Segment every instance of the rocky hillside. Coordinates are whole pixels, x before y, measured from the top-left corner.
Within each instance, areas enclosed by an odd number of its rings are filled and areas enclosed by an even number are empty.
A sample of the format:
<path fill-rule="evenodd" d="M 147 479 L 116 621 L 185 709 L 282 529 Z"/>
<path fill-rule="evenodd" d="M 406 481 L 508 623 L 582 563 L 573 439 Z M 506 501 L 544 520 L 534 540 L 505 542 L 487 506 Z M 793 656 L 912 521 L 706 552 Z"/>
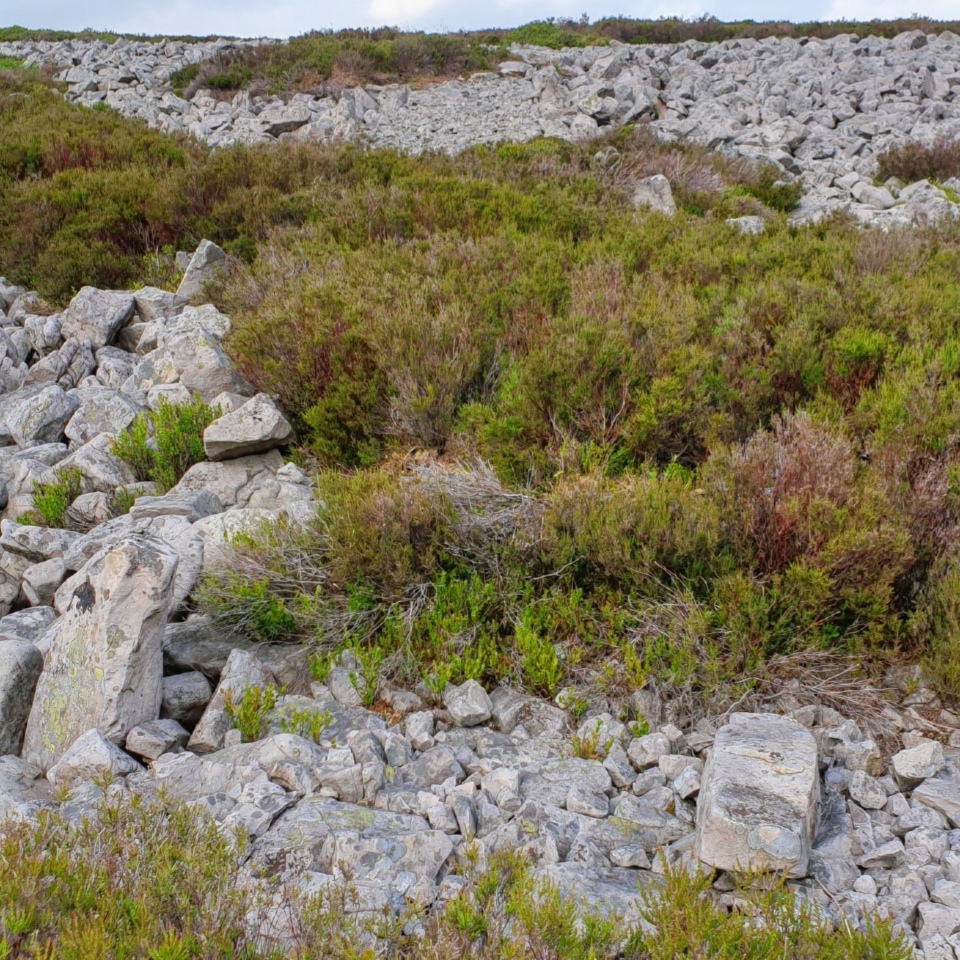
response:
<path fill-rule="evenodd" d="M 478 144 L 528 140 L 542 136 L 577 140 L 596 136 L 606 127 L 649 121 L 660 137 L 686 139 L 744 157 L 772 161 L 787 175 L 801 177 L 809 191 L 796 219 L 816 219 L 829 211 L 848 210 L 863 221 L 886 225 L 907 221 L 915 214 L 954 217 L 953 194 L 922 184 L 900 193 L 907 184 L 873 185 L 877 156 L 893 145 L 960 135 L 960 38 L 948 31 L 935 36 L 916 30 L 891 39 L 843 33 L 826 41 L 810 37 L 632 46 L 619 43 L 568 50 L 515 46 L 497 73 L 478 73 L 468 79 L 412 89 L 405 85 L 353 87 L 335 96 L 298 93 L 283 99 L 239 93 L 228 100 L 201 89 L 188 101 L 170 90 L 170 77 L 185 66 L 236 52 L 236 42 L 214 41 L 195 44 L 83 41 L 0 43 L 0 54 L 54 67 L 73 101 L 89 105 L 101 102 L 164 131 L 186 131 L 213 144 L 254 143 L 288 137 L 302 142 L 346 138 L 416 153 L 434 150 L 457 152 Z"/>
<path fill-rule="evenodd" d="M 550 881 L 565 897 L 627 925 L 641 919 L 640 894 L 676 869 L 719 871 L 714 890 L 734 903 L 736 871 L 777 871 L 822 920 L 854 932 L 887 917 L 890 949 L 901 934 L 928 960 L 950 957 L 960 935 L 960 721 L 907 671 L 889 676 L 906 693 L 862 726 L 823 703 L 780 696 L 776 714 L 727 712 L 683 729 L 663 721 L 664 705 L 646 690 L 633 693 L 625 719 L 557 705 L 502 686 L 489 691 L 474 680 L 448 685 L 436 697 L 379 685 L 356 656 L 344 652 L 314 681 L 302 648 L 229 637 L 205 616 L 191 614 L 191 598 L 203 574 L 233 563 L 225 537 L 270 524 L 303 524 L 316 507 L 310 478 L 278 453 L 290 440 L 290 426 L 269 397 L 252 392 L 233 370 L 220 343 L 231 322 L 213 307 L 188 304 L 223 261 L 222 251 L 205 241 L 191 258 L 178 292 L 81 290 L 61 315 L 35 316 L 31 292 L 2 285 L 5 388 L 0 407 L 6 499 L 0 539 L 4 607 L 0 627 L 0 813 L 27 821 L 59 806 L 72 821 L 94 812 L 108 780 L 110 796 L 157 795 L 187 804 L 249 840 L 243 876 L 274 878 L 288 893 L 314 894 L 349 880 L 354 919 L 417 907 L 427 912 L 407 925 L 408 936 L 464 891 L 456 865 L 488 861 L 505 851 L 528 855 L 537 881 Z M 163 413 L 209 404 L 196 461 L 165 490 L 142 469 L 166 453 Z M 153 416 L 155 443 L 130 456 L 138 426 Z M 271 942 L 291 947 L 293 933 L 273 923 Z"/>

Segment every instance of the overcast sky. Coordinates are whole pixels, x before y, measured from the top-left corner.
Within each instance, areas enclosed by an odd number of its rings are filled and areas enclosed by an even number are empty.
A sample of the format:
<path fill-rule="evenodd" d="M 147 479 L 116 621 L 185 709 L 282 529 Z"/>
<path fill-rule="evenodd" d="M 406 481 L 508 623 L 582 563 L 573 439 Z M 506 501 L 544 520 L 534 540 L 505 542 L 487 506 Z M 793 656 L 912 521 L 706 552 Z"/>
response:
<path fill-rule="evenodd" d="M 150 34 L 212 34 L 285 37 L 316 29 L 387 25 L 438 31 L 512 26 L 552 16 L 578 17 L 585 12 L 594 20 L 614 13 L 647 19 L 670 15 L 690 17 L 710 13 L 724 20 L 748 19 L 837 20 L 906 17 L 915 12 L 941 19 L 960 16 L 960 0 L 808 0 L 802 5 L 793 0 L 617 0 L 613 5 L 577 0 L 350 0 L 133 0 L 0 0 L 0 25 L 17 24 L 33 28 L 80 29 L 87 27 Z"/>

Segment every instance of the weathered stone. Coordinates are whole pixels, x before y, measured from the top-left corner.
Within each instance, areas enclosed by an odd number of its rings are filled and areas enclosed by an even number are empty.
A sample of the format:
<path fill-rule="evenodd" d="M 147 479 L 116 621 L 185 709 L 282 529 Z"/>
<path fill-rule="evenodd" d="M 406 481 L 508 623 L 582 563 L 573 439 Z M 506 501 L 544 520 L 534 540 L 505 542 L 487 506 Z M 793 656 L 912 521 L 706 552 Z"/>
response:
<path fill-rule="evenodd" d="M 35 607 L 16 612 L 0 619 L 0 642 L 11 640 L 35 643 L 40 639 L 57 617 L 56 611 L 51 607 Z"/>
<path fill-rule="evenodd" d="M 638 208 L 647 208 L 667 216 L 674 216 L 677 210 L 676 205 L 669 182 L 661 173 L 641 180 L 634 185 L 633 200 L 634 206 Z"/>
<path fill-rule="evenodd" d="M 35 688 L 43 667 L 43 658 L 39 650 L 33 644 L 18 640 L 0 640 L 0 756 L 20 754 L 25 730 L 32 704 Z"/>
<path fill-rule="evenodd" d="M 160 719 L 141 724 L 131 729 L 126 738 L 125 748 L 128 752 L 149 760 L 155 760 L 166 753 L 173 752 L 185 746 L 189 738 L 188 732 L 175 719 Z"/>
<path fill-rule="evenodd" d="M 881 809 L 887 805 L 887 795 L 881 784 L 874 778 L 862 771 L 855 771 L 850 781 L 849 790 L 851 799 L 865 809 Z"/>
<path fill-rule="evenodd" d="M 807 730 L 791 719 L 769 715 L 734 713 L 727 724 L 718 731 L 703 774 L 697 810 L 697 857 L 709 866 L 726 870 L 750 869 L 782 871 L 793 877 L 805 876 L 812 842 L 819 785 L 816 742 Z"/>
<path fill-rule="evenodd" d="M 112 742 L 108 740 L 96 729 L 91 729 L 77 738 L 48 771 L 47 778 L 55 786 L 71 786 L 82 781 L 88 781 L 108 775 L 114 777 L 124 776 L 141 770 L 140 765 Z"/>
<path fill-rule="evenodd" d="M 18 555 L 33 563 L 38 563 L 55 558 L 61 558 L 74 546 L 81 534 L 70 531 L 17 523 L 4 519 L 0 524 L 0 546 L 4 551 Z"/>
<path fill-rule="evenodd" d="M 949 778 L 928 778 L 913 791 L 912 799 L 938 812 L 947 818 L 954 828 L 960 828 L 960 778 L 955 777 Z"/>
<path fill-rule="evenodd" d="M 161 709 L 161 718 L 175 720 L 184 725 L 192 728 L 199 720 L 204 710 L 212 697 L 213 691 L 207 678 L 197 670 L 165 677 L 163 681 Z"/>
<path fill-rule="evenodd" d="M 79 402 L 74 393 L 66 393 L 57 385 L 39 385 L 20 389 L 4 398 L 1 415 L 12 441 L 22 448 L 58 442 L 62 439 L 66 425 L 77 409 Z"/>
<path fill-rule="evenodd" d="M 900 751 L 892 757 L 891 764 L 894 776 L 902 788 L 909 789 L 918 785 L 921 781 L 935 776 L 942 768 L 944 760 L 942 746 L 938 741 L 927 740 L 912 748 Z"/>
<path fill-rule="evenodd" d="M 82 341 L 88 341 L 95 351 L 111 343 L 119 330 L 131 317 L 134 311 L 135 303 L 133 295 L 122 291 L 104 291 L 88 286 L 82 288 L 67 307 L 62 319 L 62 334 L 64 338 L 74 337 Z"/>
<path fill-rule="evenodd" d="M 216 279 L 221 273 L 225 265 L 226 255 L 222 248 L 208 240 L 203 240 L 193 255 L 179 286 L 176 294 L 178 298 L 190 300 L 202 294 L 206 284 Z"/>
<path fill-rule="evenodd" d="M 162 660 L 162 635 L 172 597 L 170 589 L 178 563 L 175 552 L 160 541 L 131 537 L 95 556 L 71 581 L 72 597 L 54 630 L 26 730 L 23 757 L 47 771 L 82 733 L 94 728 L 111 741 L 122 742 L 133 725 L 157 718 L 161 700 Z"/>
<path fill-rule="evenodd" d="M 203 518 L 221 513 L 223 506 L 216 494 L 208 490 L 191 490 L 178 493 L 173 493 L 160 496 L 147 496 L 138 498 L 129 511 L 131 518 L 138 519 L 166 516 L 175 516 L 184 517 L 192 523 Z"/>
<path fill-rule="evenodd" d="M 482 686 L 474 680 L 469 680 L 459 686 L 447 686 L 443 693 L 443 702 L 455 723 L 463 727 L 475 726 L 489 720 L 492 714 L 492 704 L 490 698 Z"/>
<path fill-rule="evenodd" d="M 283 446 L 291 437 L 291 426 L 267 394 L 257 394 L 237 409 L 218 418 L 207 427 L 203 436 L 204 449 L 208 458 L 213 461 L 228 460 L 263 452 Z"/>
<path fill-rule="evenodd" d="M 21 585 L 24 596 L 31 606 L 48 607 L 52 605 L 57 590 L 61 585 L 67 574 L 66 566 L 62 558 L 54 558 L 29 567 L 23 574 Z"/>
<path fill-rule="evenodd" d="M 77 393 L 79 404 L 78 408 L 71 418 L 64 431 L 67 438 L 77 444 L 85 444 L 103 432 L 115 437 L 129 426 L 140 411 L 140 407 L 118 390 L 102 386 L 85 388 Z"/>

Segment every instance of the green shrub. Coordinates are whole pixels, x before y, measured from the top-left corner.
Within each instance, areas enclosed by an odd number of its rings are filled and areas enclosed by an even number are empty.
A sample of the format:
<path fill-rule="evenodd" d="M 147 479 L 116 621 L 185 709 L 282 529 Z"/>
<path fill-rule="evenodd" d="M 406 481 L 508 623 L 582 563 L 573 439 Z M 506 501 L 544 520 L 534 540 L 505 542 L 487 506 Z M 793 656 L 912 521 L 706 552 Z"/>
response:
<path fill-rule="evenodd" d="M 190 467 L 206 459 L 203 446 L 203 433 L 207 426 L 220 415 L 219 408 L 212 408 L 196 396 L 190 403 L 172 404 L 162 399 L 155 410 L 137 415 L 133 422 L 114 441 L 113 452 L 133 469 L 137 480 L 156 482 L 163 493 L 173 487 Z"/>
<path fill-rule="evenodd" d="M 67 510 L 74 500 L 81 494 L 83 478 L 80 468 L 75 467 L 56 471 L 56 479 L 49 482 L 35 482 L 32 496 L 34 507 L 23 519 L 27 522 L 47 527 L 61 528 L 65 527 Z"/>
<path fill-rule="evenodd" d="M 310 739 L 319 744 L 326 729 L 333 720 L 329 709 L 320 710 L 313 708 L 293 708 L 280 721 L 280 729 L 284 732 Z"/>
<path fill-rule="evenodd" d="M 239 700 L 235 699 L 232 689 L 227 689 L 224 694 L 224 709 L 234 728 L 240 731 L 243 742 L 248 743 L 257 741 L 262 737 L 266 729 L 268 716 L 275 707 L 280 692 L 272 683 L 265 686 L 251 686 L 244 689 Z"/>

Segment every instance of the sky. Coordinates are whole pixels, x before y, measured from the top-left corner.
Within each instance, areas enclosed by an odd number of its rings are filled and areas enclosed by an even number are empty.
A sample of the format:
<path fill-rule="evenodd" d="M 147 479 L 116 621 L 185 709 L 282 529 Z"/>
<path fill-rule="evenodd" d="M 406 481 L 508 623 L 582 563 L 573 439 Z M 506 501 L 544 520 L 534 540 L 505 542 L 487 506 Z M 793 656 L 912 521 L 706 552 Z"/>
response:
<path fill-rule="evenodd" d="M 723 20 L 753 19 L 826 20 L 906 17 L 916 13 L 939 19 L 960 18 L 960 0 L 807 0 L 802 5 L 793 0 L 614 0 L 615 6 L 580 0 L 349 0 L 125 0 L 0 0 L 0 24 L 76 31 L 87 27 L 135 33 L 288 37 L 311 30 L 390 25 L 432 31 L 513 27 L 539 18 L 588 16 L 593 20 L 615 14 L 641 18 L 668 16 L 694 17 L 709 13 Z"/>

